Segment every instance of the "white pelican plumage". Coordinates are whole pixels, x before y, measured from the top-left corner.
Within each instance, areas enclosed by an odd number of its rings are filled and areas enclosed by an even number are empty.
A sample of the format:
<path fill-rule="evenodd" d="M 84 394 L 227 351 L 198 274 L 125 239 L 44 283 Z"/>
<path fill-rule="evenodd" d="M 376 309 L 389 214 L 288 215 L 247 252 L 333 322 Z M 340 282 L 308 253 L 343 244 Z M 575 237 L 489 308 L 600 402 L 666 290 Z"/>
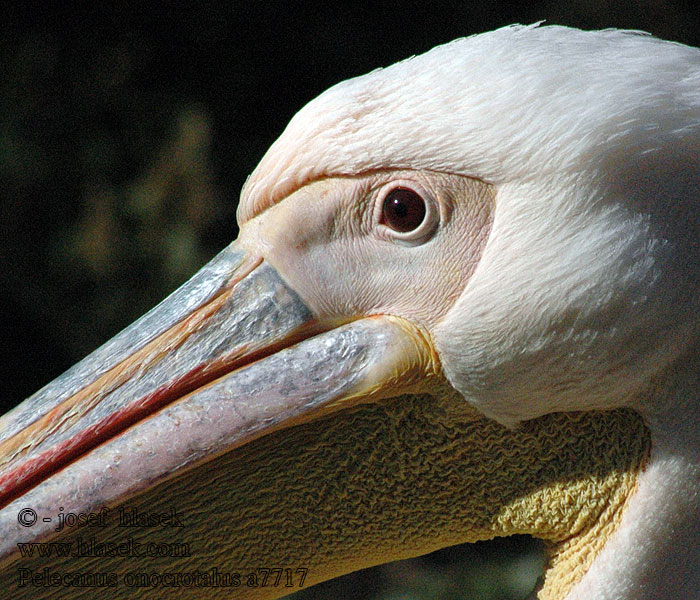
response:
<path fill-rule="evenodd" d="M 170 586 L 184 597 L 276 597 L 294 590 L 303 572 L 306 586 L 353 570 L 462 542 L 526 532 L 547 540 L 552 553 L 537 597 L 558 600 L 694 598 L 700 596 L 700 386 L 699 327 L 700 51 L 635 32 L 584 32 L 561 27 L 514 26 L 461 40 L 333 87 L 300 111 L 248 179 L 239 206 L 240 237 L 161 305 L 3 418 L 0 422 L 0 547 L 4 570 L 2 586 L 14 597 L 158 597 Z M 65 557 L 52 545 L 30 557 L 17 544 L 72 543 Z M 283 584 L 245 577 L 280 567 Z M 119 515 L 134 516 L 136 527 L 119 527 Z"/>

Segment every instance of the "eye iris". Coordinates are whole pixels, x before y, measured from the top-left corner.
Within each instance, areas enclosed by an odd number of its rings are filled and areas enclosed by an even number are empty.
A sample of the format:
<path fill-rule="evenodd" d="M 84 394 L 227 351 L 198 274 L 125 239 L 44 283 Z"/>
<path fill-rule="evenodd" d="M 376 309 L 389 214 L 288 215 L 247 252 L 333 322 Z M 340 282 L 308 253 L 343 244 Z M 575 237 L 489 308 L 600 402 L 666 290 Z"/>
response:
<path fill-rule="evenodd" d="M 388 193 L 383 204 L 383 222 L 395 231 L 404 233 L 412 231 L 419 227 L 425 218 L 426 210 L 425 202 L 421 196 L 414 191 L 407 188 L 397 188 Z"/>

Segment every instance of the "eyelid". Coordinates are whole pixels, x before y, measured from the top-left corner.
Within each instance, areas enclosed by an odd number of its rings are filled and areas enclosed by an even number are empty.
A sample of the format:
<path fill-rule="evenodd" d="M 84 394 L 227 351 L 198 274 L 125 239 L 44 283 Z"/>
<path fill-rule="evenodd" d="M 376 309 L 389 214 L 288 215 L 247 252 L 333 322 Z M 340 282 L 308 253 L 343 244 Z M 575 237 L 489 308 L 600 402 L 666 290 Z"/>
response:
<path fill-rule="evenodd" d="M 435 232 L 440 222 L 440 208 L 436 199 L 421 185 L 415 181 L 408 179 L 395 179 L 380 187 L 375 195 L 373 214 L 374 225 L 381 237 L 401 245 L 410 246 L 416 246 L 427 242 Z M 422 223 L 415 229 L 409 232 L 397 232 L 381 222 L 384 201 L 388 194 L 396 188 L 407 188 L 413 190 L 422 197 L 425 203 L 426 213 Z"/>

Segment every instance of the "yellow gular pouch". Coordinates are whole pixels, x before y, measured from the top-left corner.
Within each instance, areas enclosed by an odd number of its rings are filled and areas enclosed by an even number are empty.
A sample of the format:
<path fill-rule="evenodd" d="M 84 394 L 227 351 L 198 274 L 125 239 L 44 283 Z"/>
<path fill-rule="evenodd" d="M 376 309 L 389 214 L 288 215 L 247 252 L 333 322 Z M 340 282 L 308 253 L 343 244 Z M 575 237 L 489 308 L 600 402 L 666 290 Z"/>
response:
<path fill-rule="evenodd" d="M 651 447 L 650 435 L 640 416 L 629 408 L 603 412 L 582 412 L 551 414 L 525 423 L 511 435 L 495 443 L 496 453 L 504 455 L 513 444 L 507 459 L 513 475 L 503 493 L 512 496 L 513 500 L 503 499 L 494 518 L 487 519 L 496 535 L 507 535 L 518 532 L 531 534 L 546 541 L 549 552 L 549 560 L 537 598 L 541 600 L 554 600 L 565 597 L 571 588 L 588 570 L 597 554 L 610 538 L 618 526 L 627 501 L 633 494 L 637 485 L 637 478 L 647 461 Z M 504 494 L 495 494 L 494 502 L 500 502 Z"/>
<path fill-rule="evenodd" d="M 364 405 L 330 418 L 298 427 L 284 446 L 276 445 L 274 436 L 260 440 L 260 447 L 247 450 L 236 462 L 243 465 L 255 460 L 257 468 L 243 471 L 236 490 L 229 490 L 227 501 L 236 504 L 229 509 L 247 518 L 233 535 L 240 537 L 259 536 L 240 545 L 256 549 L 257 557 L 244 557 L 250 566 L 271 561 L 309 566 L 309 582 L 400 558 L 407 558 L 450 545 L 516 534 L 531 534 L 548 542 L 550 559 L 539 594 L 541 599 L 560 598 L 585 572 L 616 527 L 627 498 L 631 496 L 650 447 L 650 438 L 640 416 L 629 410 L 551 414 L 525 423 L 513 431 L 474 413 L 460 397 L 404 396 L 387 403 Z"/>
<path fill-rule="evenodd" d="M 650 439 L 642 419 L 631 410 L 550 414 L 509 429 L 476 414 L 459 395 L 404 396 L 388 401 L 361 405 L 284 431 L 273 433 L 209 462 L 206 469 L 197 469 L 198 479 L 176 477 L 129 501 L 127 509 L 149 514 L 176 510 L 182 528 L 119 528 L 116 518 L 99 531 L 100 542 L 121 544 L 127 535 L 134 544 L 189 543 L 189 556 L 98 557 L 81 565 L 84 570 L 115 572 L 120 582 L 130 573 L 187 573 L 196 568 L 194 558 L 222 574 L 260 573 L 260 569 L 283 568 L 296 579 L 298 568 L 307 570 L 304 587 L 346 572 L 417 555 L 449 545 L 523 533 L 547 540 L 551 553 L 539 594 L 540 599 L 561 598 L 581 576 L 615 529 L 650 449 Z M 245 597 L 280 597 L 299 587 L 271 586 L 210 587 L 206 592 L 214 598 Z M 76 570 L 75 558 L 22 558 L 16 565 L 40 573 L 46 567 L 58 573 Z M 95 534 L 84 529 L 65 532 L 60 541 L 74 541 Z M 140 598 L 160 598 L 164 588 L 144 586 L 138 590 Z M 128 597 L 135 590 L 122 584 L 107 591 L 114 597 Z M 58 598 L 77 593 L 75 589 L 55 589 Z M 185 597 L 194 597 L 198 589 L 180 589 Z"/>

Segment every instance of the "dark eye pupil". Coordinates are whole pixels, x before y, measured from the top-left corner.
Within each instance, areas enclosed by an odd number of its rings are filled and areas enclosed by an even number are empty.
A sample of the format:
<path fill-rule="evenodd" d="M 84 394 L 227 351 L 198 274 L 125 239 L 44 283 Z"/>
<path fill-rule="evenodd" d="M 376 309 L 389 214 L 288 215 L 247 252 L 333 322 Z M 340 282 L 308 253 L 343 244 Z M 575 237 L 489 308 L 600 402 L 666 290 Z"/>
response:
<path fill-rule="evenodd" d="M 404 233 L 415 230 L 423 222 L 426 212 L 426 207 L 423 198 L 413 190 L 406 188 L 397 188 L 388 193 L 384 201 L 383 206 L 382 222 L 395 231 Z"/>

